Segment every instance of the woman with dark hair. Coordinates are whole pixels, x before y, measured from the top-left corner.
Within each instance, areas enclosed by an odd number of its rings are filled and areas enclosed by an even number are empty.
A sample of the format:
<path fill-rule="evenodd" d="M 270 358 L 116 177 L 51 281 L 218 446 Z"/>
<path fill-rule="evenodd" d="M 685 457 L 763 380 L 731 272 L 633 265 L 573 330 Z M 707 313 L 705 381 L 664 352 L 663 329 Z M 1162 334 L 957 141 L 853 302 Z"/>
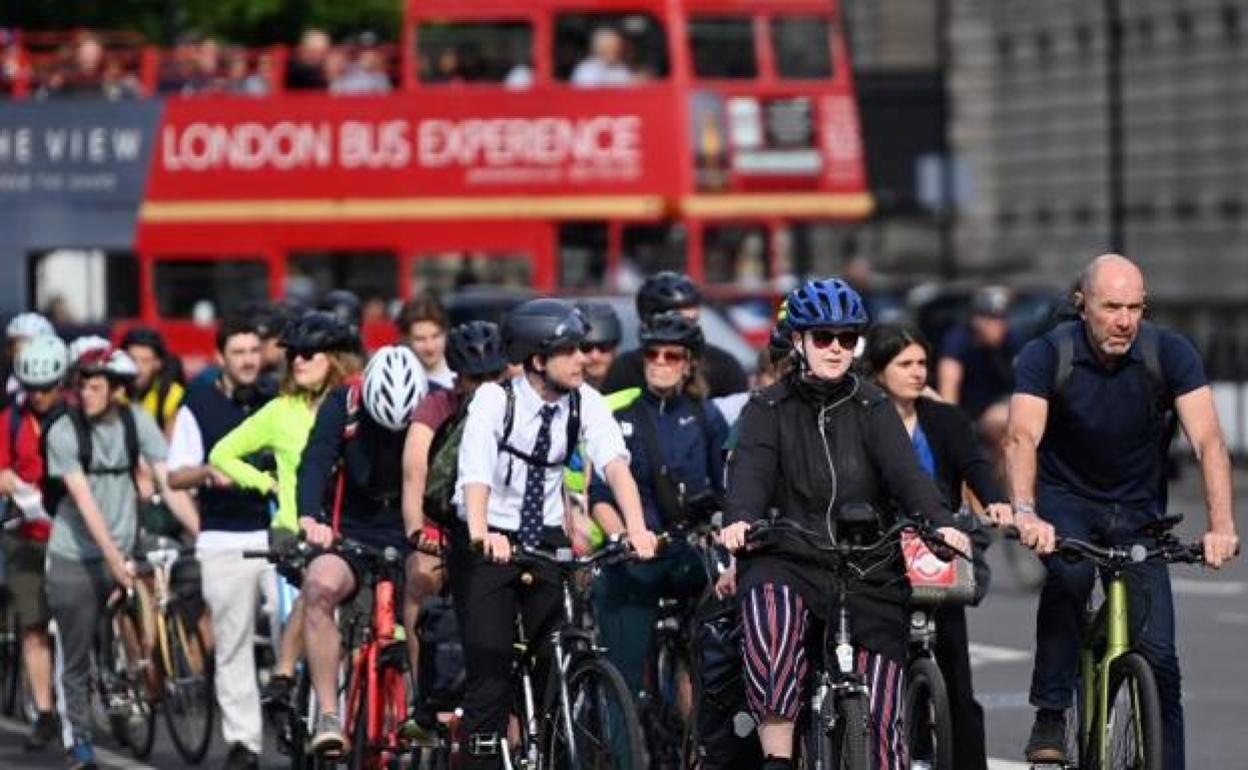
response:
<path fill-rule="evenodd" d="M 953 511 L 962 508 L 964 484 L 985 504 L 989 515 L 1009 512 L 1006 497 L 991 462 L 982 455 L 972 423 L 956 406 L 925 396 L 928 386 L 929 346 L 919 330 L 910 324 L 892 323 L 875 325 L 867 334 L 863 358 L 873 377 L 893 402 L 909 435 L 921 467 L 933 478 Z M 969 656 L 966 617 L 962 605 L 936 609 L 936 659 L 947 684 L 953 722 L 953 766 L 963 770 L 987 770 L 983 708 L 974 699 Z M 983 538 L 972 535 L 976 548 L 976 604 L 986 591 L 988 573 L 978 556 L 982 552 Z"/>

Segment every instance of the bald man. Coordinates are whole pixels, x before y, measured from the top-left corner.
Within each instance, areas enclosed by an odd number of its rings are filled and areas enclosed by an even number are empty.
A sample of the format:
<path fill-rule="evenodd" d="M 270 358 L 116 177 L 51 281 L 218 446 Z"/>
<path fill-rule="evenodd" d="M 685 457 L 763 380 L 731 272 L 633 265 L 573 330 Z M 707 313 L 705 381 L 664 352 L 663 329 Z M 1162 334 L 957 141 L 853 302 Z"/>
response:
<path fill-rule="evenodd" d="M 1182 335 L 1144 323 L 1145 285 L 1140 268 L 1122 255 L 1108 254 L 1096 258 L 1085 268 L 1076 298 L 1080 319 L 1067 322 L 1025 346 L 1016 361 L 1016 383 L 1010 402 L 1005 453 L 1009 485 L 1022 540 L 1042 555 L 1052 553 L 1057 535 L 1113 545 L 1148 542 L 1137 530 L 1166 513 L 1164 462 L 1173 426 L 1169 416 L 1176 414 L 1201 464 L 1208 508 L 1208 528 L 1202 543 L 1208 566 L 1218 568 L 1237 553 L 1239 544 L 1233 518 L 1229 459 L 1199 355 Z M 1047 559 L 1048 576 L 1038 607 L 1035 660 L 1030 699 L 1038 714 L 1026 751 L 1029 762 L 1066 762 L 1065 713 L 1075 691 L 1083 613 L 1096 576 L 1090 563 Z M 1175 616 L 1166 565 L 1152 560 L 1133 569 L 1129 587 L 1134 641 L 1153 666 L 1162 702 L 1165 770 L 1183 770 L 1184 750 L 1181 678 L 1175 645 Z"/>

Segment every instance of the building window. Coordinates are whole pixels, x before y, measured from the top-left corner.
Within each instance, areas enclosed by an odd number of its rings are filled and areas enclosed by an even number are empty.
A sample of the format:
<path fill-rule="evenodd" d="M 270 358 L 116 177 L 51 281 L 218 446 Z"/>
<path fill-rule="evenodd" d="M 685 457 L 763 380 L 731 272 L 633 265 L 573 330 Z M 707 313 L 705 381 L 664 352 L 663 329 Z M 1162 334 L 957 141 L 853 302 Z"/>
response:
<path fill-rule="evenodd" d="M 157 313 L 164 318 L 190 318 L 201 322 L 210 321 L 241 312 L 248 307 L 264 301 L 269 295 L 268 265 L 260 260 L 224 256 L 192 259 L 156 260 L 153 272 L 154 295 L 157 302 Z"/>
<path fill-rule="evenodd" d="M 1197 202 L 1190 198 L 1178 198 L 1174 203 L 1173 208 L 1173 214 L 1176 220 L 1183 222 L 1190 222 L 1199 218 L 1200 214 L 1200 208 Z"/>
<path fill-rule="evenodd" d="M 1019 217 L 1017 211 L 1011 208 L 1007 208 L 999 211 L 996 218 L 998 226 L 1003 229 L 1011 229 L 1018 225 Z"/>
<path fill-rule="evenodd" d="M 1078 225 L 1085 226 L 1093 223 L 1096 218 L 1096 213 L 1094 208 L 1088 203 L 1076 204 L 1072 211 L 1072 217 L 1074 222 Z"/>
<path fill-rule="evenodd" d="M 750 79 L 757 77 L 758 72 L 751 17 L 716 16 L 690 19 L 688 31 L 694 74 L 697 78 Z"/>
<path fill-rule="evenodd" d="M 1185 10 L 1180 10 L 1175 12 L 1174 17 L 1174 22 L 1180 41 L 1187 43 L 1193 42 L 1195 35 L 1195 22 L 1192 12 Z"/>
<path fill-rule="evenodd" d="M 1051 206 L 1047 204 L 1039 204 L 1036 208 L 1034 213 L 1035 223 L 1042 227 L 1052 226 L 1055 218 L 1054 212 Z"/>
<path fill-rule="evenodd" d="M 1035 44 L 1038 57 L 1043 60 L 1048 60 L 1052 54 L 1052 37 L 1049 31 L 1045 30 L 1041 30 L 1036 33 L 1035 40 Z"/>
<path fill-rule="evenodd" d="M 1241 31 L 1241 13 L 1239 8 L 1235 5 L 1229 3 L 1222 6 L 1221 11 L 1221 18 L 1224 34 L 1227 42 L 1237 43 L 1239 39 Z"/>
<path fill-rule="evenodd" d="M 608 243 L 607 224 L 600 222 L 574 222 L 561 224 L 558 229 L 559 239 L 559 286 L 570 289 L 603 289 L 607 287 L 608 274 Z"/>
<path fill-rule="evenodd" d="M 1076 46 L 1081 55 L 1088 55 L 1092 50 L 1095 37 L 1091 27 L 1087 24 L 1079 24 L 1075 30 L 1075 36 Z"/>
<path fill-rule="evenodd" d="M 997 58 L 1005 65 L 1009 65 L 1012 61 L 1014 53 L 1014 42 L 1012 38 L 1007 35 L 1003 35 L 997 38 L 996 45 Z"/>
<path fill-rule="evenodd" d="M 139 293 L 140 287 L 138 257 L 132 252 L 107 252 L 102 250 L 56 249 L 32 254 L 29 258 L 29 306 L 43 312 L 57 324 L 96 323 L 115 319 L 138 317 L 140 304 Z"/>
<path fill-rule="evenodd" d="M 390 251 L 311 251 L 290 253 L 287 264 L 286 293 L 314 299 L 333 289 L 346 289 L 352 291 L 364 302 L 382 301 L 388 304 L 397 298 L 398 264 L 395 254 Z"/>

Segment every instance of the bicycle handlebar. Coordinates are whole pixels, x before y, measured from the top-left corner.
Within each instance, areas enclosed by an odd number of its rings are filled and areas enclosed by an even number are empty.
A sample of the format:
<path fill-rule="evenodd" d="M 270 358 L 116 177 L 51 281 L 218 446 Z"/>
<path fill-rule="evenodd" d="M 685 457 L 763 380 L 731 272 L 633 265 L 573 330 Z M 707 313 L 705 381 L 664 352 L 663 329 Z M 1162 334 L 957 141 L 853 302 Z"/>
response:
<path fill-rule="evenodd" d="M 872 553 L 898 541 L 904 532 L 913 532 L 929 545 L 954 557 L 971 561 L 971 556 L 949 544 L 933 525 L 926 522 L 900 518 L 874 542 L 860 545 L 846 544 L 835 544 L 823 545 L 817 541 L 825 537 L 825 533 L 817 533 L 793 522 L 783 520 L 777 521 L 761 520 L 751 524 L 746 537 L 746 552 L 763 545 L 773 533 L 783 533 L 793 535 L 801 535 L 817 542 L 803 542 L 803 547 L 809 551 L 830 555 L 848 555 Z"/>
<path fill-rule="evenodd" d="M 1118 567 L 1145 562 L 1152 559 L 1160 559 L 1169 564 L 1179 563 L 1186 564 L 1204 564 L 1203 545 L 1197 543 L 1187 544 L 1176 541 L 1163 542 L 1157 546 L 1150 548 L 1142 544 L 1104 547 L 1073 538 L 1058 537 L 1056 543 L 1056 553 L 1066 558 L 1086 559 L 1105 566 Z"/>

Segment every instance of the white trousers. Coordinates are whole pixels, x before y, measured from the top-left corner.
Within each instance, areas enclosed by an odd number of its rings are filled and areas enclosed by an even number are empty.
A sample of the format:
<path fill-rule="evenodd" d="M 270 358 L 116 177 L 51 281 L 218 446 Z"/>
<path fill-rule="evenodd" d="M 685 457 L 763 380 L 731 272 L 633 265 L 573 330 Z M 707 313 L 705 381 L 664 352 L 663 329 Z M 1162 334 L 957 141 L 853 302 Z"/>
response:
<path fill-rule="evenodd" d="M 210 611 L 215 642 L 215 685 L 223 736 L 227 744 L 240 743 L 259 755 L 262 750 L 262 717 L 254 651 L 256 613 L 262 596 L 267 607 L 276 607 L 276 574 L 272 565 L 261 559 L 244 559 L 240 550 L 220 550 L 203 548 L 201 543 L 198 556 L 202 566 L 203 597 Z"/>

